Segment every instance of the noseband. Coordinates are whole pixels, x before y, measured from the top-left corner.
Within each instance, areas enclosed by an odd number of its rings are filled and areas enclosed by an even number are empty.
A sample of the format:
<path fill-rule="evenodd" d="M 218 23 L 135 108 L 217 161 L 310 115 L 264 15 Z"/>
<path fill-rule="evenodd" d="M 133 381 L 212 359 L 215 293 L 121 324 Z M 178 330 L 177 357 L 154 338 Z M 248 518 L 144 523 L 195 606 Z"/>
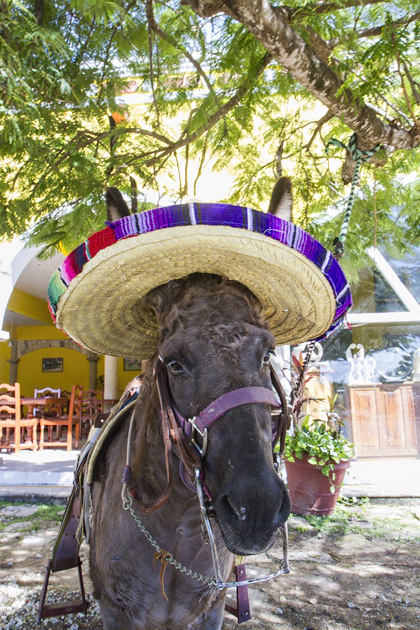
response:
<path fill-rule="evenodd" d="M 181 415 L 175 405 L 173 405 L 174 414 L 178 425 L 196 448 L 202 458 L 206 455 L 208 440 L 208 432 L 211 426 L 227 412 L 239 406 L 247 404 L 265 404 L 269 405 L 274 409 L 284 410 L 281 402 L 277 401 L 272 391 L 266 387 L 246 387 L 232 390 L 224 394 L 211 403 L 196 416 L 186 419 Z M 275 446 L 279 437 L 281 429 L 286 425 L 281 413 L 273 413 L 273 445 Z"/>

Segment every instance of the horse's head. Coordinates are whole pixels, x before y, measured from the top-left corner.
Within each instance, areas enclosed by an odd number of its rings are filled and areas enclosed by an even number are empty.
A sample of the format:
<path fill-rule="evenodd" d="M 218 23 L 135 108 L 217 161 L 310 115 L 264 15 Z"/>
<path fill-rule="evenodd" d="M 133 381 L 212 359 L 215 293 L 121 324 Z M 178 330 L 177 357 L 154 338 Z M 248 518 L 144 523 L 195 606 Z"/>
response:
<path fill-rule="evenodd" d="M 146 302 L 156 313 L 162 334 L 158 350 L 165 367 L 174 404 L 184 418 L 192 418 L 225 393 L 244 387 L 259 387 L 271 389 L 270 356 L 274 349 L 275 339 L 260 320 L 258 303 L 250 292 L 240 284 L 215 276 L 195 274 L 185 279 L 174 281 L 152 291 Z M 290 510 L 288 494 L 273 465 L 271 408 L 266 404 L 243 404 L 228 410 L 209 428 L 207 450 L 202 462 L 206 489 L 210 495 L 228 550 L 242 555 L 262 552 L 272 544 L 277 528 L 287 520 Z"/>

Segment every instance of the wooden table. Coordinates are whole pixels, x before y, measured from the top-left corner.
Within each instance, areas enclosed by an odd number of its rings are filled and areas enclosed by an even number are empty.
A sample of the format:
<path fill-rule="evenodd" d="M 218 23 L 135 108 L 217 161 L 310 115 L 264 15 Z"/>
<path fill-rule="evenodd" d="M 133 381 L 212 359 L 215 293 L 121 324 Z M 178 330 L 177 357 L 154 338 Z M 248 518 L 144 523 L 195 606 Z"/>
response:
<path fill-rule="evenodd" d="M 59 406 L 60 416 L 61 414 L 61 406 L 69 402 L 69 398 L 59 397 L 49 397 L 42 397 L 38 398 L 32 397 L 21 397 L 21 406 L 27 406 L 28 410 L 27 418 L 33 418 L 33 411 L 34 407 L 45 407 L 49 405 L 54 405 Z"/>

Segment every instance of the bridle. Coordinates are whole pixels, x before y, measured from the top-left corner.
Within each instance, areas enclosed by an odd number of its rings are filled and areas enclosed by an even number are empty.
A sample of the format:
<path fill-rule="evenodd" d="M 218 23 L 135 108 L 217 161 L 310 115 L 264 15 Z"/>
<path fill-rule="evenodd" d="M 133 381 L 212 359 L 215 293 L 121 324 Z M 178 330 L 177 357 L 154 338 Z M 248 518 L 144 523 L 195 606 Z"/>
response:
<path fill-rule="evenodd" d="M 172 444 L 176 444 L 180 462 L 180 470 L 185 469 L 194 482 L 199 501 L 204 541 L 209 543 L 212 556 L 215 578 L 209 578 L 188 569 L 175 560 L 170 553 L 162 549 L 140 521 L 133 509 L 133 501 L 136 497 L 135 491 L 131 488 L 131 446 L 135 415 L 134 409 L 131 417 L 127 445 L 127 455 L 123 478 L 122 500 L 124 509 L 130 512 L 139 527 L 155 550 L 155 557 L 162 561 L 162 567 L 171 564 L 181 571 L 208 584 L 216 585 L 220 589 L 231 587 L 241 587 L 249 584 L 262 582 L 290 572 L 288 561 L 288 545 L 287 522 L 281 527 L 283 535 L 283 560 L 278 571 L 265 576 L 231 582 L 224 582 L 221 574 L 215 541 L 209 518 L 215 514 L 212 504 L 212 498 L 204 483 L 202 461 L 206 456 L 210 428 L 229 410 L 247 404 L 266 404 L 272 408 L 272 449 L 275 467 L 283 451 L 288 423 L 287 403 L 285 393 L 274 369 L 270 363 L 271 383 L 278 396 L 278 401 L 271 388 L 252 386 L 232 390 L 222 395 L 211 403 L 196 416 L 188 419 L 184 418 L 172 401 L 165 364 L 159 356 L 154 372 L 160 403 L 161 429 L 164 446 L 167 483 L 166 488 L 160 497 L 154 501 L 142 506 L 142 512 L 149 513 L 161 507 L 169 499 L 173 484 L 173 475 L 171 463 Z M 181 478 L 187 487 L 191 488 L 181 473 Z M 276 446 L 279 442 L 279 456 L 276 452 Z"/>

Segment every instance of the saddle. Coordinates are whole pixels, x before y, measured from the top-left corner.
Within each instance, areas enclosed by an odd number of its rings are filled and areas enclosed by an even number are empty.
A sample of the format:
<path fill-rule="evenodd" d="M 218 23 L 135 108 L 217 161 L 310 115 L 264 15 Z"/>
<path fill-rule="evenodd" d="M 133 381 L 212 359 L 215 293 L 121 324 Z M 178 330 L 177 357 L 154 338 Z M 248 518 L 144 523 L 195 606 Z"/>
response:
<path fill-rule="evenodd" d="M 80 557 L 80 548 L 83 538 L 89 543 L 90 536 L 90 523 L 89 488 L 93 478 L 96 460 L 107 439 L 117 431 L 126 417 L 126 412 L 134 406 L 138 395 L 138 390 L 133 393 L 127 388 L 121 399 L 108 414 L 101 413 L 97 415 L 87 440 L 80 452 L 74 470 L 73 488 L 69 497 L 52 552 L 52 556 L 47 565 L 43 587 L 41 593 L 39 610 L 37 620 L 39 624 L 42 619 L 81 612 L 86 613 L 88 608 L 88 603 L 85 596 Z M 77 568 L 81 598 L 56 604 L 46 604 L 46 599 L 50 575 L 55 572 Z"/>

